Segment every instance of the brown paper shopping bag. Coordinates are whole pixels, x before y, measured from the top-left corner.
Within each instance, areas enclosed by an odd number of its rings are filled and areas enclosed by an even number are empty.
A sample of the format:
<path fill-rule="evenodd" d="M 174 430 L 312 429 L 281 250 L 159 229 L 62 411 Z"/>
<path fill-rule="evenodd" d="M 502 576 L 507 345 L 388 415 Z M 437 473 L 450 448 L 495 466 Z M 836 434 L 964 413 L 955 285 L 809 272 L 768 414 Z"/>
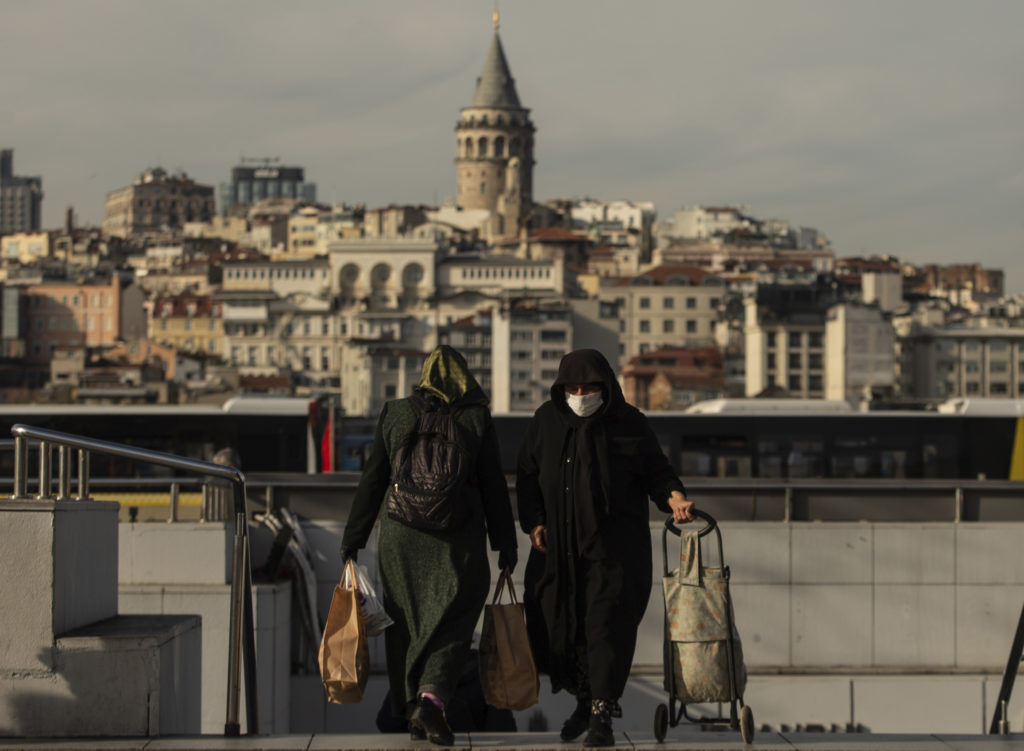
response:
<path fill-rule="evenodd" d="M 319 665 L 323 684 L 329 701 L 342 704 L 356 703 L 362 700 L 369 673 L 369 655 L 366 631 L 363 617 L 358 604 L 358 598 L 355 586 L 356 578 L 354 570 L 348 570 L 347 574 L 335 588 L 319 651 Z M 354 564 L 350 559 L 346 564 L 346 569 L 351 569 Z"/>
<path fill-rule="evenodd" d="M 516 600 L 510 573 L 505 569 L 499 577 L 492 604 L 485 605 L 483 625 L 479 649 L 480 677 L 485 701 L 497 709 L 523 710 L 537 703 L 539 688 L 538 676 L 528 638 L 523 605 Z M 507 604 L 499 604 L 502 588 L 507 585 L 511 602 Z"/>

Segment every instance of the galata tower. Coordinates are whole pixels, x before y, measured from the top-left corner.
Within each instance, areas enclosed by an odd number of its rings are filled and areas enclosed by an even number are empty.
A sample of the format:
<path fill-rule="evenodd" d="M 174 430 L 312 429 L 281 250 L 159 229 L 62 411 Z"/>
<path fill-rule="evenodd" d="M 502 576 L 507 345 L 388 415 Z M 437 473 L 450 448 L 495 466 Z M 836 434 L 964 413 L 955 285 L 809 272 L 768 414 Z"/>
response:
<path fill-rule="evenodd" d="M 494 13 L 494 36 L 481 74 L 477 79 L 475 92 L 471 105 L 461 109 L 461 115 L 456 127 L 457 204 L 463 209 L 488 209 L 495 220 L 492 230 L 495 234 L 516 235 L 527 219 L 532 205 L 533 141 L 535 129 L 529 118 L 529 110 L 521 106 L 498 33 L 498 14 Z"/>

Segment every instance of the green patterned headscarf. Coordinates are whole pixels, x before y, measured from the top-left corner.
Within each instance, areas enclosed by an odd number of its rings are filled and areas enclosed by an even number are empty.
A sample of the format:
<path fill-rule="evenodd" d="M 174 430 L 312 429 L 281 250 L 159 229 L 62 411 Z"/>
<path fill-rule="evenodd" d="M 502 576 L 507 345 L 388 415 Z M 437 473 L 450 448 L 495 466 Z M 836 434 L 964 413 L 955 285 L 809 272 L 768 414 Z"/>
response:
<path fill-rule="evenodd" d="M 456 350 L 448 345 L 439 345 L 427 357 L 423 366 L 419 387 L 437 396 L 447 403 L 452 403 L 476 389 L 483 398 L 483 393 L 477 381 L 471 373 L 463 356 Z"/>

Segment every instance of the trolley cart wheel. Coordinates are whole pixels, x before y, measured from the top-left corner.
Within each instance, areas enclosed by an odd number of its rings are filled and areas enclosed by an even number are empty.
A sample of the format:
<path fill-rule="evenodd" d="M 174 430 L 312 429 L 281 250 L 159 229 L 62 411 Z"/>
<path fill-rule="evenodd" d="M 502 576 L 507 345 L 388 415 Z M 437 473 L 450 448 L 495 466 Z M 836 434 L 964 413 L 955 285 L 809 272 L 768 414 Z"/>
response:
<path fill-rule="evenodd" d="M 743 741 L 748 744 L 752 743 L 754 735 L 754 726 L 753 713 L 749 706 L 743 706 L 739 717 L 740 729 Z"/>
<path fill-rule="evenodd" d="M 669 717 L 668 707 L 664 704 L 659 704 L 656 708 L 654 720 L 654 732 L 656 739 L 659 743 L 663 742 L 666 736 Z"/>

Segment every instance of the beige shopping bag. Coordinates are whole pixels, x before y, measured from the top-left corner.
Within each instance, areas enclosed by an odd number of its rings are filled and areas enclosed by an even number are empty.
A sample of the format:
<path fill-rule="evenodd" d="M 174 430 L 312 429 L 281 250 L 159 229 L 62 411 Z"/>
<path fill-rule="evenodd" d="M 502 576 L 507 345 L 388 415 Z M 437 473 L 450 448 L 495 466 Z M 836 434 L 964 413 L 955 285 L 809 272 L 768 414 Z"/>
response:
<path fill-rule="evenodd" d="M 480 676 L 485 702 L 498 709 L 522 710 L 538 703 L 539 679 L 529 642 L 523 605 L 517 602 L 510 573 L 504 569 L 499 577 L 492 604 L 485 605 L 483 625 L 479 648 Z M 511 603 L 500 605 L 501 591 L 507 585 Z"/>
<path fill-rule="evenodd" d="M 362 700 L 369 673 L 369 653 L 364 619 L 359 607 L 355 585 L 356 579 L 353 562 L 346 561 L 346 569 L 350 569 L 335 588 L 319 651 L 319 665 L 323 684 L 329 701 L 343 704 L 356 703 Z"/>

